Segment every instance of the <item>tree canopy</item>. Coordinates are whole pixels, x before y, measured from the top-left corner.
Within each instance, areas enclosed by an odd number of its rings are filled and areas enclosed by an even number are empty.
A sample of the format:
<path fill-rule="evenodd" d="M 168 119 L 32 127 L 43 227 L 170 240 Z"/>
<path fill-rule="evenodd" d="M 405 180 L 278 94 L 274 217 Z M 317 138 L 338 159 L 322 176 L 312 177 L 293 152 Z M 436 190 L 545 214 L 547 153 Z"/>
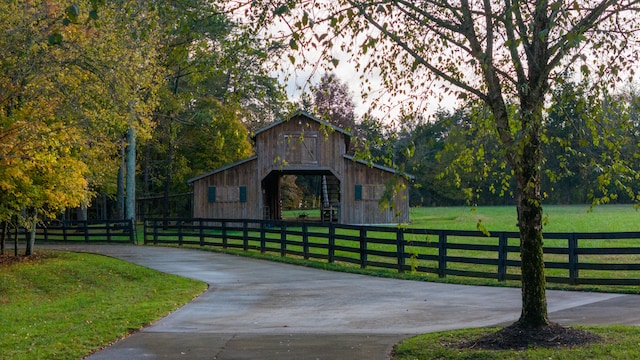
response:
<path fill-rule="evenodd" d="M 342 0 L 338 1 L 291 1 L 273 6 L 271 1 L 253 1 L 253 19 L 279 24 L 273 32 L 275 36 L 288 37 L 291 49 L 320 49 L 329 65 L 337 62 L 334 51 L 348 52 L 361 71 L 376 71 L 386 88 L 397 95 L 410 95 L 420 99 L 437 91 L 457 94 L 462 100 L 471 97 L 483 102 L 489 111 L 486 118 L 473 120 L 488 121 L 499 141 L 502 157 L 513 173 L 521 244 L 522 274 L 522 311 L 519 324 L 526 327 L 544 326 L 548 323 L 542 243 L 542 200 L 541 185 L 545 158 L 542 150 L 546 113 L 546 99 L 553 85 L 560 82 L 567 69 L 578 69 L 583 75 L 598 78 L 592 84 L 605 87 L 633 73 L 633 67 L 638 61 L 638 30 L 640 23 L 637 0 L 551 1 L 447 1 L 431 0 L 369 1 Z"/>

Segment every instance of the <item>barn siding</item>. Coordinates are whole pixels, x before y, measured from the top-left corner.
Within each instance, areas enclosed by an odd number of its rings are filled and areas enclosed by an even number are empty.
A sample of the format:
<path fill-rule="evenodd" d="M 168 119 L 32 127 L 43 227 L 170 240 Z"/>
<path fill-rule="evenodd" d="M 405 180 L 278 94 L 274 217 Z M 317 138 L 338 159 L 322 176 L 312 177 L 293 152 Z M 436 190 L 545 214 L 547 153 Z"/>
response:
<path fill-rule="evenodd" d="M 379 167 L 371 167 L 347 157 L 349 134 L 326 125 L 304 113 L 299 113 L 288 120 L 270 126 L 257 132 L 255 136 L 256 158 L 247 159 L 239 163 L 190 180 L 194 187 L 194 217 L 209 218 L 234 218 L 263 219 L 263 197 L 262 183 L 273 170 L 279 174 L 305 171 L 330 172 L 340 181 L 340 203 L 339 222 L 354 224 L 377 224 L 405 222 L 409 221 L 408 181 L 404 177 L 396 176 L 392 170 Z M 395 177 L 396 182 L 405 186 L 394 199 L 394 209 L 380 209 L 379 202 L 385 191 L 384 182 Z M 208 202 L 209 186 L 216 186 L 216 202 Z M 315 143 L 315 149 L 306 153 L 290 154 L 292 152 Z M 246 202 L 240 201 L 240 186 L 246 186 Z M 359 185 L 359 200 L 356 200 L 356 185 Z"/>
<path fill-rule="evenodd" d="M 262 214 L 260 213 L 261 203 L 260 182 L 256 177 L 256 170 L 257 160 L 253 160 L 210 175 L 194 181 L 194 217 L 201 218 L 222 218 L 255 219 L 261 218 Z M 208 191 L 211 186 L 216 186 L 216 202 L 209 202 Z M 240 186 L 246 186 L 246 202 L 240 202 Z"/>
<path fill-rule="evenodd" d="M 344 159 L 347 174 L 342 184 L 342 195 L 341 218 L 344 222 L 354 224 L 382 224 L 404 222 L 409 222 L 409 214 L 407 180 L 399 175 L 394 179 L 404 187 L 393 199 L 394 208 L 381 209 L 379 201 L 385 193 L 385 181 L 394 178 L 394 173 L 376 168 L 348 159 Z M 360 200 L 356 200 L 356 185 L 360 185 Z"/>
<path fill-rule="evenodd" d="M 343 133 L 333 130 L 305 116 L 299 115 L 278 125 L 260 133 L 256 137 L 256 153 L 259 154 L 258 161 L 261 180 L 272 171 L 293 171 L 311 169 L 330 169 L 340 180 L 344 174 L 341 158 L 346 152 L 346 145 Z M 304 152 L 303 144 L 305 137 L 316 137 L 316 147 L 315 151 L 316 163 L 297 161 L 295 157 L 287 156 L 287 149 Z"/>

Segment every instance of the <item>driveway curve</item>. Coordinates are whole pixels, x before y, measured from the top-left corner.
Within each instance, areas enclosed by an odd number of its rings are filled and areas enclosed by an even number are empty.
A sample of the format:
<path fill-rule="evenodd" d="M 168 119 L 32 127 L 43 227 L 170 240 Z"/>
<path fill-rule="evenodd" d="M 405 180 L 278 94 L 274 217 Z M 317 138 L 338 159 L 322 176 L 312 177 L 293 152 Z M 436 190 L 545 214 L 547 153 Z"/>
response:
<path fill-rule="evenodd" d="M 504 325 L 518 319 L 521 304 L 520 289 L 455 285 L 381 278 L 322 270 L 198 250 L 157 247 L 115 245 L 55 246 L 46 247 L 74 251 L 83 251 L 106 255 L 161 271 L 204 281 L 209 284 L 208 290 L 190 303 L 152 325 L 88 357 L 92 360 L 113 359 L 388 359 L 393 345 L 402 339 L 416 334 L 461 328 Z M 551 319 L 562 324 L 617 324 L 640 325 L 640 295 L 631 295 L 559 291 L 548 291 L 548 306 Z"/>

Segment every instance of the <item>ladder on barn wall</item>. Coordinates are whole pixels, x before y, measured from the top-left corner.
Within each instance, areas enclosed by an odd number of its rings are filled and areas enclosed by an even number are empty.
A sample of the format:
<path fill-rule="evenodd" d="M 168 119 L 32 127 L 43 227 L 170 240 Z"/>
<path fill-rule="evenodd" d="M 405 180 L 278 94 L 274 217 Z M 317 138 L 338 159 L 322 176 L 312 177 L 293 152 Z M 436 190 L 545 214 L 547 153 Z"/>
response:
<path fill-rule="evenodd" d="M 322 222 L 338 222 L 339 197 L 339 184 L 335 180 L 330 182 L 327 179 L 326 175 L 322 175 L 322 203 L 321 218 Z"/>

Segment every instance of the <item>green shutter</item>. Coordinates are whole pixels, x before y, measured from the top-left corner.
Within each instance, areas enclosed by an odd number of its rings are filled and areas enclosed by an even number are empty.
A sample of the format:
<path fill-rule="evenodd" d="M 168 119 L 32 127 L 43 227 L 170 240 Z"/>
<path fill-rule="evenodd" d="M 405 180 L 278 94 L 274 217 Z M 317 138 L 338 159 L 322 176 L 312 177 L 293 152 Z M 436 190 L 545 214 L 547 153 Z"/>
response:
<path fill-rule="evenodd" d="M 355 200 L 362 200 L 362 185 L 355 185 Z"/>
<path fill-rule="evenodd" d="M 209 186 L 208 191 L 208 201 L 211 202 L 216 202 L 216 187 L 214 186 Z"/>
<path fill-rule="evenodd" d="M 245 186 L 240 186 L 239 190 L 240 198 L 240 202 L 243 203 L 247 202 L 247 187 Z"/>

